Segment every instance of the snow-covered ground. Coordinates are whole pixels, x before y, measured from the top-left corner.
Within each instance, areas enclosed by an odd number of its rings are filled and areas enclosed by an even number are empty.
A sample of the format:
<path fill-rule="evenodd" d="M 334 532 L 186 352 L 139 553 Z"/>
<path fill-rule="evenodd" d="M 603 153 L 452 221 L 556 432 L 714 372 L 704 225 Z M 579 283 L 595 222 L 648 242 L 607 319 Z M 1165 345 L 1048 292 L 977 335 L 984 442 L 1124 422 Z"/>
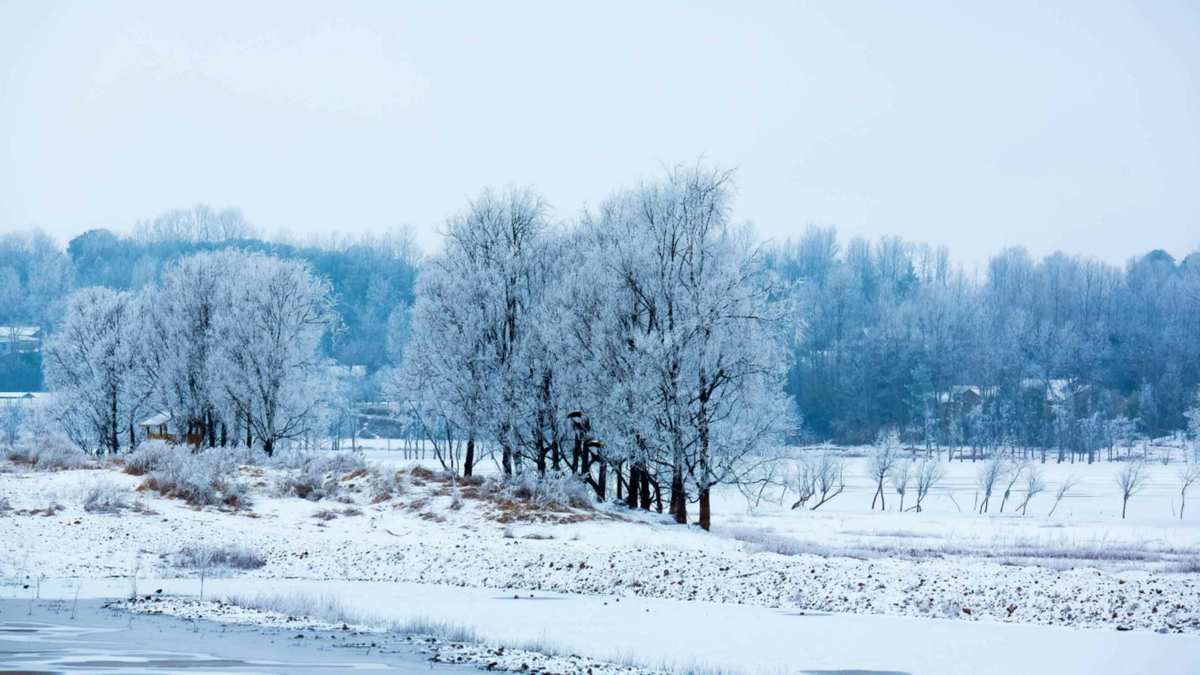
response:
<path fill-rule="evenodd" d="M 247 469 L 241 479 L 251 487 L 252 504 L 243 510 L 196 509 L 150 492 L 137 493 L 144 508 L 112 514 L 88 513 L 81 508 L 82 495 L 99 480 L 133 491 L 143 480 L 111 469 L 37 472 L 10 465 L 0 466 L 0 492 L 12 509 L 0 518 L 0 575 L 8 585 L 0 594 L 19 599 L 32 593 L 113 597 L 128 594 L 134 570 L 145 587 L 194 598 L 200 591 L 195 571 L 174 567 L 173 554 L 200 543 L 241 544 L 265 556 L 266 565 L 231 578 L 205 580 L 211 593 L 334 593 L 359 612 L 391 621 L 420 616 L 459 623 L 497 644 L 534 643 L 571 653 L 676 670 L 693 663 L 748 672 L 793 672 L 852 669 L 916 672 L 999 672 L 1191 672 L 1200 658 L 1200 528 L 1192 515 L 1182 522 L 1170 517 L 1174 467 L 1153 466 L 1150 486 L 1131 501 L 1129 519 L 1119 519 L 1119 496 L 1111 485 L 1117 465 L 1044 465 L 1051 492 L 1040 496 L 1027 516 L 972 513 L 975 465 L 954 463 L 922 513 L 888 511 L 869 512 L 871 487 L 861 474 L 861 460 L 849 461 L 846 492 L 814 513 L 765 500 L 752 510 L 735 490 L 717 495 L 713 533 L 671 524 L 661 517 L 605 507 L 596 511 L 515 510 L 469 495 L 457 509 L 449 485 L 405 472 L 400 495 L 372 504 L 360 479 L 345 480 L 342 501 L 273 496 L 274 470 Z M 1046 518 L 1057 482 L 1071 472 L 1081 481 L 1051 518 Z M 394 471 L 413 464 L 394 453 L 367 451 Z"/>

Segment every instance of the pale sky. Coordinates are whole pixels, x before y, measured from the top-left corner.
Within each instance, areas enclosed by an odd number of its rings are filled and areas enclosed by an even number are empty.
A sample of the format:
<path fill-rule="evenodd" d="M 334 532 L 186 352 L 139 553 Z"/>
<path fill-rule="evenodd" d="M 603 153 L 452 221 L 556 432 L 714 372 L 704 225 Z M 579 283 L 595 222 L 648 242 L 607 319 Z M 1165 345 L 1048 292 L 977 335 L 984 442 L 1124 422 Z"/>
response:
<path fill-rule="evenodd" d="M 1058 249 L 1118 262 L 1156 247 L 1180 256 L 1200 245 L 1200 5 L 1195 2 L 727 2 L 463 3 L 53 2 L 0 0 L 0 232 L 39 226 L 63 240 L 93 226 L 126 230 L 137 220 L 196 203 L 238 207 L 266 232 L 378 231 L 407 223 L 428 249 L 445 217 L 485 186 L 534 185 L 566 219 L 614 190 L 698 157 L 738 171 L 737 213 L 770 239 L 797 234 L 809 223 L 837 226 L 844 237 L 892 235 L 949 246 L 955 257 L 973 265 L 1006 245 L 1026 245 L 1036 256 Z"/>

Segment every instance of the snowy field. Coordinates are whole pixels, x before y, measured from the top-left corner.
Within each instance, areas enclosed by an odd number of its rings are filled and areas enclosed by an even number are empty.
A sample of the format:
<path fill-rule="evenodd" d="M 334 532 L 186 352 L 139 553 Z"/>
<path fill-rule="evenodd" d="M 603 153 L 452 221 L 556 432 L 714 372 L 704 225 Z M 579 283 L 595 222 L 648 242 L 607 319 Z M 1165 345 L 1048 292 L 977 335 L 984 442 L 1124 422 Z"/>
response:
<path fill-rule="evenodd" d="M 752 509 L 736 490 L 717 493 L 713 532 L 670 524 L 665 517 L 606 506 L 593 510 L 512 504 L 413 467 L 433 468 L 433 460 L 406 460 L 400 452 L 368 448 L 364 455 L 377 470 L 328 476 L 334 485 L 319 502 L 286 495 L 287 468 L 242 467 L 239 481 L 247 491 L 241 508 L 195 507 L 137 487 L 145 481 L 114 466 L 48 472 L 0 461 L 0 494 L 8 504 L 0 515 L 0 595 L 11 600 L 126 597 L 134 587 L 155 599 L 134 609 L 216 619 L 212 603 L 199 604 L 202 574 L 206 600 L 261 597 L 337 598 L 342 609 L 371 626 L 426 619 L 461 626 L 483 644 L 559 655 L 540 663 L 545 672 L 575 672 L 563 655 L 660 671 L 775 673 L 849 671 L 931 673 L 978 672 L 1195 672 L 1200 648 L 1200 507 L 1181 520 L 1171 515 L 1177 498 L 1173 465 L 1154 465 L 1146 488 L 1130 500 L 1128 519 L 1120 519 L 1120 496 L 1112 481 L 1120 464 L 1042 466 L 1050 490 L 1033 501 L 1026 516 L 1014 515 L 1011 499 L 1004 514 L 974 514 L 976 464 L 953 462 L 919 512 L 901 512 L 889 486 L 888 512 L 869 511 L 873 489 L 861 459 L 848 459 L 846 491 L 816 511 L 790 508 L 792 500 L 769 494 Z M 234 544 L 262 559 L 246 569 L 181 564 L 181 551 Z M 99 485 L 121 494 L 125 502 L 112 513 L 85 510 L 83 504 Z M 1079 482 L 1049 518 L 1055 487 L 1070 475 Z M 396 481 L 387 499 L 372 494 L 370 482 L 380 474 Z M 234 613 L 238 622 L 266 622 L 271 617 L 249 610 Z M 495 666 L 517 669 L 531 658 L 523 654 Z M 470 650 L 453 657 L 487 666 Z"/>

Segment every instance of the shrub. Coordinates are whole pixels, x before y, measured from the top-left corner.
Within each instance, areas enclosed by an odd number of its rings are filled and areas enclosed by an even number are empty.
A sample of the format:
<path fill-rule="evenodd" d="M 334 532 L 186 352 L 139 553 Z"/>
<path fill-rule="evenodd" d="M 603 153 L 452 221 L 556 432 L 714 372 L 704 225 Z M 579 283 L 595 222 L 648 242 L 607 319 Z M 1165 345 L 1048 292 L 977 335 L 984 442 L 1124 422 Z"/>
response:
<path fill-rule="evenodd" d="M 260 611 L 277 613 L 291 617 L 303 617 L 323 623 L 362 626 L 385 626 L 387 631 L 396 634 L 437 638 L 448 641 L 464 643 L 477 642 L 479 638 L 473 629 L 453 623 L 421 617 L 412 617 L 399 622 L 385 622 L 380 617 L 348 608 L 340 599 L 332 595 L 311 595 L 298 593 L 282 594 L 260 594 L 252 596 L 226 596 L 223 601 L 233 605 Z"/>
<path fill-rule="evenodd" d="M 151 440 L 143 443 L 125 458 L 124 472 L 131 475 L 138 476 L 145 475 L 169 462 L 174 454 L 190 452 L 187 448 L 169 444 L 161 440 Z"/>
<path fill-rule="evenodd" d="M 399 472 L 389 473 L 374 471 L 368 481 L 368 487 L 371 503 L 377 503 L 391 499 L 395 496 L 405 494 L 407 487 L 402 476 Z"/>
<path fill-rule="evenodd" d="M 10 461 L 29 465 L 35 468 L 45 470 L 59 470 L 84 468 L 89 465 L 89 460 L 79 449 L 64 436 L 55 433 L 42 438 L 29 438 L 6 450 L 5 455 Z"/>
<path fill-rule="evenodd" d="M 593 493 L 584 482 L 572 474 L 547 472 L 543 477 L 531 473 L 505 479 L 488 477 L 481 487 L 481 492 L 491 497 L 513 501 L 527 501 L 543 506 L 559 508 L 593 508 Z"/>
<path fill-rule="evenodd" d="M 242 487 L 237 480 L 238 470 L 244 458 L 244 452 L 226 448 L 212 448 L 194 454 L 186 451 L 164 452 L 157 458 L 161 461 L 149 474 L 142 487 L 154 490 L 168 497 L 179 498 L 194 506 L 221 505 L 239 507 L 247 504 L 247 498 Z"/>
<path fill-rule="evenodd" d="M 130 508 L 129 496 L 126 490 L 120 486 L 110 481 L 98 481 L 85 491 L 82 502 L 84 510 L 90 513 L 116 513 Z"/>
<path fill-rule="evenodd" d="M 207 571 L 215 569 L 238 570 L 253 570 L 265 566 L 266 560 L 262 555 L 243 545 L 219 545 L 197 544 L 182 549 L 172 556 L 172 562 L 176 568 Z"/>
<path fill-rule="evenodd" d="M 314 513 L 311 517 L 320 521 L 329 521 L 337 518 L 338 514 L 334 511 L 327 509 L 321 509 Z"/>
<path fill-rule="evenodd" d="M 281 455 L 276 465 L 285 470 L 285 475 L 277 482 L 277 492 L 282 496 L 295 496 L 312 501 L 317 501 L 336 496 L 340 488 L 338 482 L 340 478 L 353 474 L 365 477 L 369 475 L 369 470 L 361 456 L 353 453 L 303 453 L 295 452 Z"/>
<path fill-rule="evenodd" d="M 313 620 L 337 624 L 361 624 L 370 623 L 374 620 L 349 611 L 337 596 L 330 595 L 310 595 L 297 593 L 285 594 L 273 594 L 259 593 L 253 596 L 226 596 L 223 601 L 236 606 L 267 612 L 271 612 L 296 617 L 306 617 Z"/>

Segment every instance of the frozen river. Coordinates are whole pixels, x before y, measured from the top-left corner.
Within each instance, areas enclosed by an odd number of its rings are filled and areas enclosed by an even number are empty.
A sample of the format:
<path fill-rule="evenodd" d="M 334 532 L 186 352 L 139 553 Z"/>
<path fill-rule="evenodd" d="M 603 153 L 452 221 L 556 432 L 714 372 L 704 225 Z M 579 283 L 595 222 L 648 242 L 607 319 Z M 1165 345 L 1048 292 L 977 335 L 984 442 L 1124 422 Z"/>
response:
<path fill-rule="evenodd" d="M 289 631 L 203 622 L 192 622 L 164 616 L 145 616 L 105 610 L 100 600 L 80 600 L 73 619 L 71 601 L 37 601 L 0 599 L 0 672 L 39 673 L 279 673 L 324 674 L 367 670 L 385 673 L 452 673 L 477 672 L 454 666 L 434 665 L 409 645 L 387 636 L 315 631 Z"/>

